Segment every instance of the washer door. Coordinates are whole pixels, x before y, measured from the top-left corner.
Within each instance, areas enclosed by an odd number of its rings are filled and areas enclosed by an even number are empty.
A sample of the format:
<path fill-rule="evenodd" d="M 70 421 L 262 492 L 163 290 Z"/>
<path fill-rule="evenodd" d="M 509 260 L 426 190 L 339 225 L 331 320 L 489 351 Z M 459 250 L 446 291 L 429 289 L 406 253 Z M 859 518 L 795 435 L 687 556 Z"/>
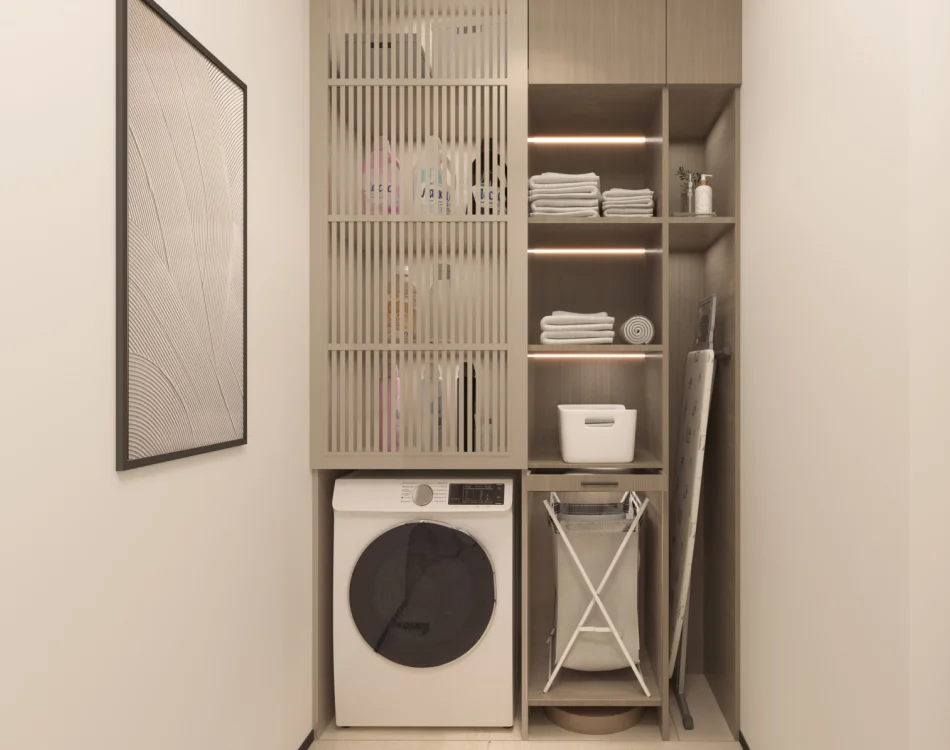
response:
<path fill-rule="evenodd" d="M 352 617 L 361 635 L 374 651 L 393 662 L 410 667 L 435 667 L 449 663 L 463 656 L 477 644 L 491 623 L 495 604 L 495 584 L 493 567 L 486 553 L 474 538 L 465 532 L 439 523 L 420 521 L 405 524 L 386 531 L 368 546 L 357 561 L 350 580 L 349 599 Z"/>

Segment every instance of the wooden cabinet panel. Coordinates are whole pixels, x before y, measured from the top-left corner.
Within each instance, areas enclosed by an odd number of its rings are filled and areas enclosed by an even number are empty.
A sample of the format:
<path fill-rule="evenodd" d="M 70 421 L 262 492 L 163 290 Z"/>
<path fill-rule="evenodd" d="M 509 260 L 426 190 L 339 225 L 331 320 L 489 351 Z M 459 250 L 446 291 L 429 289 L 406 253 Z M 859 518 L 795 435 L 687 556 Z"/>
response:
<path fill-rule="evenodd" d="M 662 84 L 666 79 L 666 0 L 531 0 L 529 7 L 529 83 L 615 83 Z"/>
<path fill-rule="evenodd" d="M 741 84 L 741 31 L 742 11 L 741 0 L 668 0 L 668 51 L 667 56 L 668 84 Z"/>

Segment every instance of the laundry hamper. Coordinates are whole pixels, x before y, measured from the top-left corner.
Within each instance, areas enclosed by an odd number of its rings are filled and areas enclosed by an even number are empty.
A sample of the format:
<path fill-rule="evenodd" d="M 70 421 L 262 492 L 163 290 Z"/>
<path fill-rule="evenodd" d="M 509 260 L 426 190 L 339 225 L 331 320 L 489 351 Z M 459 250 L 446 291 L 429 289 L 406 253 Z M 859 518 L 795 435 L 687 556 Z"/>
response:
<path fill-rule="evenodd" d="M 547 691 L 561 668 L 585 671 L 603 671 L 631 668 L 648 696 L 649 694 L 639 669 L 638 574 L 639 562 L 639 524 L 649 500 L 643 500 L 630 491 L 617 503 L 593 504 L 561 503 L 555 492 L 545 504 L 554 533 L 559 537 L 555 544 L 556 595 L 555 602 L 555 625 L 551 642 L 551 668 Z"/>

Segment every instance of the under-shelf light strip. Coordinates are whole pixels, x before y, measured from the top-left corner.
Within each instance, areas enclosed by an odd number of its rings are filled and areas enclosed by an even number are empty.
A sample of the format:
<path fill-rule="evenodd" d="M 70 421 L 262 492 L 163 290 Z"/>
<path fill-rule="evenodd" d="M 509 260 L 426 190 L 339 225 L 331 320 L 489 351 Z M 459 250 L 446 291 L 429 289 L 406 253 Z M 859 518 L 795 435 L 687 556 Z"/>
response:
<path fill-rule="evenodd" d="M 662 358 L 662 354 L 634 353 L 601 353 L 591 352 L 587 353 L 571 352 L 565 352 L 561 353 L 554 352 L 550 353 L 529 353 L 527 357 L 535 359 L 621 359 L 642 360 L 650 358 Z"/>
<path fill-rule="evenodd" d="M 530 254 L 564 255 L 587 254 L 612 255 L 631 255 L 662 254 L 662 249 L 649 248 L 564 248 L 533 248 L 526 251 Z"/>
<path fill-rule="evenodd" d="M 639 145 L 662 142 L 662 138 L 655 138 L 643 136 L 532 136 L 527 139 L 529 143 L 535 144 L 558 145 L 582 144 L 595 145 Z"/>

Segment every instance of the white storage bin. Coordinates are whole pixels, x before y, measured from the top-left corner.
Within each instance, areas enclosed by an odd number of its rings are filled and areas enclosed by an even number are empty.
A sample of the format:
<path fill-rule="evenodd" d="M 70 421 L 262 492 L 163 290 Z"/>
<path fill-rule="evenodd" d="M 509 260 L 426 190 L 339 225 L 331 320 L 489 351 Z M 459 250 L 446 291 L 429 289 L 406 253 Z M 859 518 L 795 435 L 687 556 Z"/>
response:
<path fill-rule="evenodd" d="M 637 412 L 622 405 L 558 405 L 561 452 L 563 461 L 567 463 L 630 463 L 634 459 Z"/>

